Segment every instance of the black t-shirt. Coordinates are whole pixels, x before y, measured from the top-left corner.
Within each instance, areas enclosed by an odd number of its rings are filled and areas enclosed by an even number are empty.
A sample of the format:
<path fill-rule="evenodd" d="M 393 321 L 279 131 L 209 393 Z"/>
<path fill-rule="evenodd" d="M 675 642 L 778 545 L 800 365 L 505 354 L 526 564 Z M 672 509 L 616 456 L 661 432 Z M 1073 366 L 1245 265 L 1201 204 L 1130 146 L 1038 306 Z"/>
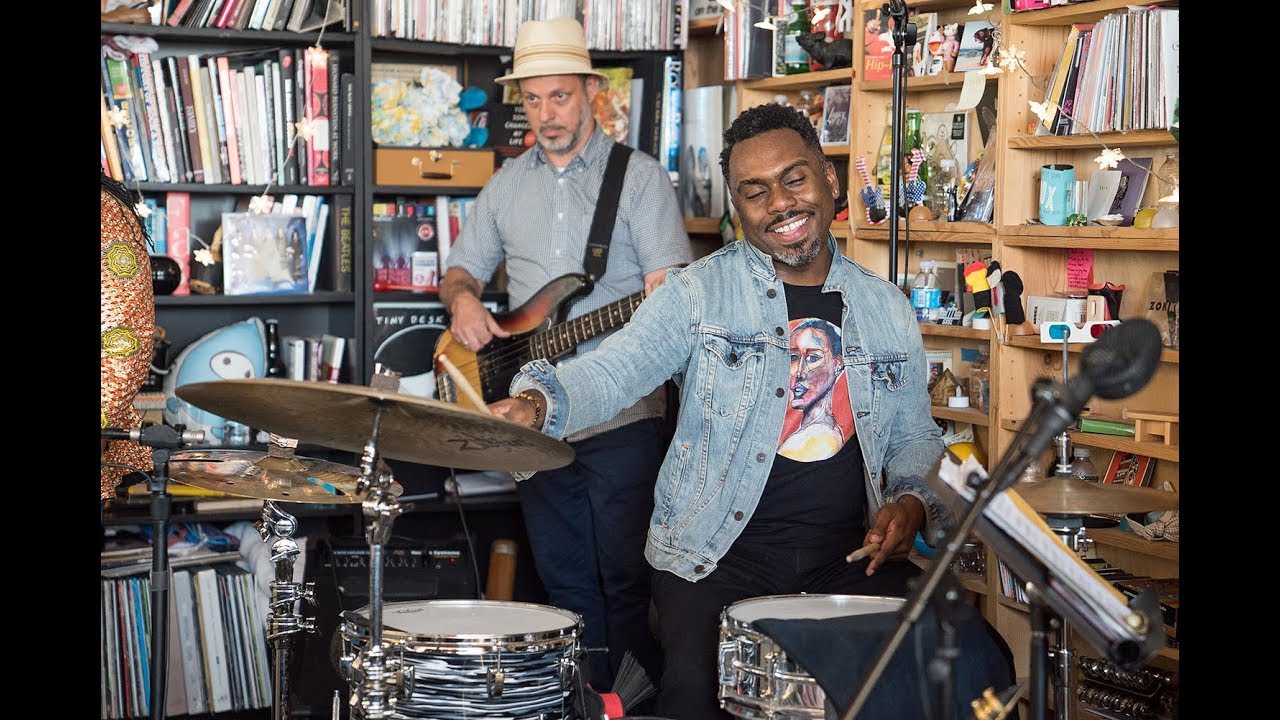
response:
<path fill-rule="evenodd" d="M 760 501 L 741 537 L 749 542 L 765 542 L 772 546 L 815 548 L 834 543 L 855 547 L 865 533 L 865 496 L 863 458 L 854 431 L 843 361 L 843 347 L 840 335 L 842 303 L 838 292 L 823 293 L 820 286 L 785 286 L 790 322 L 791 369 L 787 417 L 769 478 Z"/>

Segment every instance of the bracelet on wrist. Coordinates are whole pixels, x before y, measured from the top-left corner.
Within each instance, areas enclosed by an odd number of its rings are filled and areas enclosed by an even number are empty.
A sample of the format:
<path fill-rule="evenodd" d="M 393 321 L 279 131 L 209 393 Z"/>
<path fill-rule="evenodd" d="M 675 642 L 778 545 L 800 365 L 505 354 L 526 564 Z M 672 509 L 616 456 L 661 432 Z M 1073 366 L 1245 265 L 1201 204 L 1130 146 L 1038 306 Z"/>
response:
<path fill-rule="evenodd" d="M 526 400 L 533 404 L 534 408 L 534 419 L 533 428 L 541 428 L 543 421 L 543 415 L 544 413 L 542 404 L 537 397 L 526 391 L 521 391 L 514 394 L 512 397 L 519 398 Z"/>

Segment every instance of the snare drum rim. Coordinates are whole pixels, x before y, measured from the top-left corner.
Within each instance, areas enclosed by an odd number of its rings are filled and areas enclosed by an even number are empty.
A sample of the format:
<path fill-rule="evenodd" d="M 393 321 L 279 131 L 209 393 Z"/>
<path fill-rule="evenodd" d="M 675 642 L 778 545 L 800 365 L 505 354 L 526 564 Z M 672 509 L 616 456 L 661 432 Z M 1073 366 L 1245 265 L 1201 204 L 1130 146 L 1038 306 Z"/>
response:
<path fill-rule="evenodd" d="M 742 607 L 759 602 L 801 598 L 810 599 L 831 599 L 881 601 L 893 601 L 897 603 L 900 609 L 905 602 L 905 598 L 893 596 L 824 593 L 800 593 L 798 594 L 781 594 L 752 597 L 737 601 L 726 606 L 722 611 L 722 618 L 732 619 L 736 623 L 748 623 L 752 622 L 730 617 L 730 611 L 736 607 Z M 864 613 L 849 613 L 849 615 L 862 614 Z M 840 615 L 834 617 L 844 617 L 847 615 Z"/>
<path fill-rule="evenodd" d="M 581 616 L 563 608 L 524 602 L 466 599 L 400 601 L 383 604 L 384 615 L 388 607 L 422 606 L 429 607 L 499 607 L 541 611 L 559 615 L 572 624 L 550 630 L 501 635 L 488 633 L 462 633 L 440 634 L 414 633 L 388 626 L 384 617 L 382 636 L 384 643 L 390 643 L 408 652 L 465 655 L 478 655 L 501 652 L 535 652 L 575 645 L 583 630 Z M 365 605 L 354 613 L 357 619 L 347 617 L 342 624 L 342 634 L 350 639 L 368 640 L 369 632 L 368 613 L 372 605 Z"/>

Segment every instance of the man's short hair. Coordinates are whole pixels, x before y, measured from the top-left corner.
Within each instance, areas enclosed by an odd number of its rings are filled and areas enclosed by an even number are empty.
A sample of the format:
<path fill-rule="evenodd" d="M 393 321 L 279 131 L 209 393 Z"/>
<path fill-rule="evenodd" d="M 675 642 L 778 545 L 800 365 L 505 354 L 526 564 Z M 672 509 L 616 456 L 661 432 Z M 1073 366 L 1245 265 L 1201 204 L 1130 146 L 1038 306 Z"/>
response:
<path fill-rule="evenodd" d="M 720 163 L 723 176 L 728 181 L 730 160 L 735 144 L 773 130 L 788 128 L 797 132 L 809 148 L 825 159 L 817 133 L 811 122 L 795 108 L 774 103 L 768 103 L 753 107 L 741 113 L 723 134 L 723 145 L 720 157 Z"/>

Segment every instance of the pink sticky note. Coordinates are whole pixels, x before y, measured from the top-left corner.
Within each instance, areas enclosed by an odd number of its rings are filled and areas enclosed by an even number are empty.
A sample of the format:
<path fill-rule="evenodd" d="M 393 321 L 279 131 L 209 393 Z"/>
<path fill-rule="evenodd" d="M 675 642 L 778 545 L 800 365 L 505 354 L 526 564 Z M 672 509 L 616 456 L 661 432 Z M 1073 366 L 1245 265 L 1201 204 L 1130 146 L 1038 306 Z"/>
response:
<path fill-rule="evenodd" d="M 1073 248 L 1069 250 L 1067 261 L 1067 287 L 1087 289 L 1090 283 L 1094 258 L 1094 253 L 1092 249 L 1085 249 Z"/>

